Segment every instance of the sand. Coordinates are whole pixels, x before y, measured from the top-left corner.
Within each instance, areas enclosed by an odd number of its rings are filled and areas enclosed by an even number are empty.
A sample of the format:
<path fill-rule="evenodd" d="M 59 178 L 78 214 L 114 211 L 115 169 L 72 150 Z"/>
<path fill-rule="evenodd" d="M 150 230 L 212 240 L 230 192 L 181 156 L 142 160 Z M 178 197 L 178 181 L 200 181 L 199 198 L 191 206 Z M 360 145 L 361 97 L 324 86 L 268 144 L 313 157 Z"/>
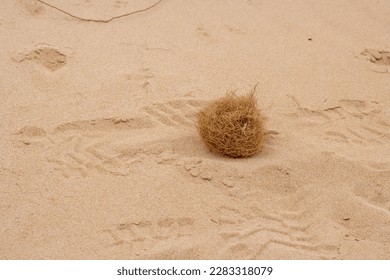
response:
<path fill-rule="evenodd" d="M 385 0 L 295 1 L 182 1 L 73 0 L 67 1 L 1 0 L 0 5 L 0 133 L 0 259 L 390 259 L 390 2 Z M 247 159 L 230 159 L 213 154 L 205 147 L 196 131 L 196 113 L 211 101 L 236 88 L 239 95 L 248 92 L 257 83 L 258 103 L 266 120 L 267 137 L 262 153 Z"/>

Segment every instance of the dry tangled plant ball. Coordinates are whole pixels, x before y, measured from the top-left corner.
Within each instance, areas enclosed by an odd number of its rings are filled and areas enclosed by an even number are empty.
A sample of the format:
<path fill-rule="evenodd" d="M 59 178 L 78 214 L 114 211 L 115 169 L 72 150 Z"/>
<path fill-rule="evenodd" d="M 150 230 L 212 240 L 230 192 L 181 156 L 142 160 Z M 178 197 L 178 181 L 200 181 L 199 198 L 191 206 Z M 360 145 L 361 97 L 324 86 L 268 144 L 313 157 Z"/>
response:
<path fill-rule="evenodd" d="M 265 137 L 264 122 L 260 112 L 257 106 L 257 102 L 255 96 L 255 88 L 245 96 L 238 96 L 232 91 L 227 93 L 227 95 L 211 103 L 198 113 L 197 128 L 202 139 L 208 148 L 214 152 L 226 156 L 236 158 L 249 157 L 254 155 L 261 151 Z"/>

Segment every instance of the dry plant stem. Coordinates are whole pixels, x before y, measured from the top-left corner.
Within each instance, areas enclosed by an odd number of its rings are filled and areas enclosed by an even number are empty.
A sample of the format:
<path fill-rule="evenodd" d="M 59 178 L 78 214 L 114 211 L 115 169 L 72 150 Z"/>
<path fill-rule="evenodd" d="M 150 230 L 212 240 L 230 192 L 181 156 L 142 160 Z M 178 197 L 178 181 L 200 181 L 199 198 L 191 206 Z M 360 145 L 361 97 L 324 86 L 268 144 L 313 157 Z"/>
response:
<path fill-rule="evenodd" d="M 111 18 L 106 20 L 100 19 L 91 19 L 79 17 L 59 8 L 53 5 L 41 0 L 34 0 L 42 4 L 54 9 L 71 17 L 82 21 L 92 22 L 103 23 L 107 23 L 113 21 L 113 20 L 129 16 L 135 14 L 147 11 L 148 10 L 153 8 L 159 4 L 162 0 L 157 1 L 156 3 L 144 9 L 139 10 L 124 14 L 117 16 Z"/>

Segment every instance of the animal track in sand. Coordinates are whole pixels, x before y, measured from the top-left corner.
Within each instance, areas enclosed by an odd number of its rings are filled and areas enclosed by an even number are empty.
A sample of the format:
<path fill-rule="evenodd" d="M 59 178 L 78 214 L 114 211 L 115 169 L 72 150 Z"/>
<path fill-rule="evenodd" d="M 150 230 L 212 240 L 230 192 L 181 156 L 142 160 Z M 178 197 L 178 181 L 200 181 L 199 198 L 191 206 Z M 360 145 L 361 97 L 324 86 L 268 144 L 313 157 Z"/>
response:
<path fill-rule="evenodd" d="M 313 110 L 300 107 L 295 115 L 299 120 L 303 119 L 306 120 L 305 126 L 310 127 L 316 127 L 320 126 L 322 128 L 322 138 L 326 140 L 347 144 L 353 144 L 366 146 L 369 145 L 378 145 L 385 144 L 390 142 L 390 122 L 388 118 L 390 112 L 385 110 L 379 102 L 370 102 L 358 100 L 340 100 L 338 106 L 321 110 Z"/>
<path fill-rule="evenodd" d="M 368 57 L 370 61 L 371 62 L 378 65 L 382 65 L 389 66 L 390 64 L 390 52 L 388 51 L 373 49 L 366 49 L 360 54 Z"/>
<path fill-rule="evenodd" d="M 117 246 L 125 244 L 131 244 L 131 250 L 130 254 L 137 256 L 139 256 L 147 252 L 149 253 L 154 247 L 165 243 L 169 244 L 173 241 L 176 242 L 181 239 L 190 238 L 191 236 L 191 230 L 194 225 L 195 221 L 194 219 L 186 217 L 182 217 L 178 218 L 170 218 L 160 219 L 155 221 L 145 220 L 134 222 L 129 222 L 121 223 L 109 229 L 105 230 L 105 232 L 109 233 L 114 243 L 113 244 Z"/>
<path fill-rule="evenodd" d="M 22 62 L 26 60 L 35 62 L 36 63 L 51 71 L 57 70 L 63 67 L 67 62 L 67 56 L 55 48 L 47 45 L 41 45 L 32 50 L 18 54 L 13 56 L 13 60 L 17 62 Z"/>
<path fill-rule="evenodd" d="M 165 144 L 170 143 L 172 150 L 181 151 L 185 153 L 192 152 L 185 149 L 187 138 L 181 135 L 183 131 L 176 128 L 190 129 L 194 130 L 195 116 L 197 109 L 204 101 L 189 99 L 170 100 L 165 103 L 156 103 L 143 108 L 144 114 L 139 117 L 121 118 L 113 118 L 79 121 L 60 124 L 52 131 L 48 132 L 37 139 L 31 129 L 27 126 L 19 131 L 19 140 L 27 145 L 38 141 L 44 143 L 46 157 L 49 162 L 55 165 L 55 169 L 61 170 L 66 178 L 75 172 L 85 177 L 91 172 L 95 170 L 106 172 L 115 175 L 125 176 L 129 174 L 132 165 L 143 161 L 147 156 L 163 154 L 156 160 L 166 163 L 171 161 L 165 160 L 163 152 L 167 149 Z M 165 127 L 163 132 L 153 130 L 161 126 Z M 34 131 L 43 132 L 41 128 L 35 126 Z"/>

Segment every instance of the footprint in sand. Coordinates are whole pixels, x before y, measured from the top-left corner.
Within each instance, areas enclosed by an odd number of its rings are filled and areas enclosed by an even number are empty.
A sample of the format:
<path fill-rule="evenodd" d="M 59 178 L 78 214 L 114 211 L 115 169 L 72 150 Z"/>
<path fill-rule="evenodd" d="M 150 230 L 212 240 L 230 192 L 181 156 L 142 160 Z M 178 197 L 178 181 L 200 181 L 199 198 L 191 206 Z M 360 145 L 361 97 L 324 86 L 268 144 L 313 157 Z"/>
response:
<path fill-rule="evenodd" d="M 370 62 L 371 62 L 377 65 L 382 65 L 389 66 L 390 64 L 390 53 L 389 51 L 373 49 L 366 49 L 360 54 L 369 58 Z"/>
<path fill-rule="evenodd" d="M 46 131 L 41 128 L 34 126 L 26 125 L 28 126 L 26 126 L 19 130 L 17 134 L 21 142 L 25 144 L 25 145 L 29 145 L 34 142 L 38 142 L 45 138 L 47 134 Z"/>
<path fill-rule="evenodd" d="M 53 71 L 58 70 L 66 65 L 68 59 L 66 55 L 57 49 L 51 46 L 47 45 L 40 45 L 32 50 L 25 52 L 16 54 L 12 57 L 14 61 L 20 63 L 26 61 L 30 61 L 35 63 L 43 67 L 48 70 Z"/>

